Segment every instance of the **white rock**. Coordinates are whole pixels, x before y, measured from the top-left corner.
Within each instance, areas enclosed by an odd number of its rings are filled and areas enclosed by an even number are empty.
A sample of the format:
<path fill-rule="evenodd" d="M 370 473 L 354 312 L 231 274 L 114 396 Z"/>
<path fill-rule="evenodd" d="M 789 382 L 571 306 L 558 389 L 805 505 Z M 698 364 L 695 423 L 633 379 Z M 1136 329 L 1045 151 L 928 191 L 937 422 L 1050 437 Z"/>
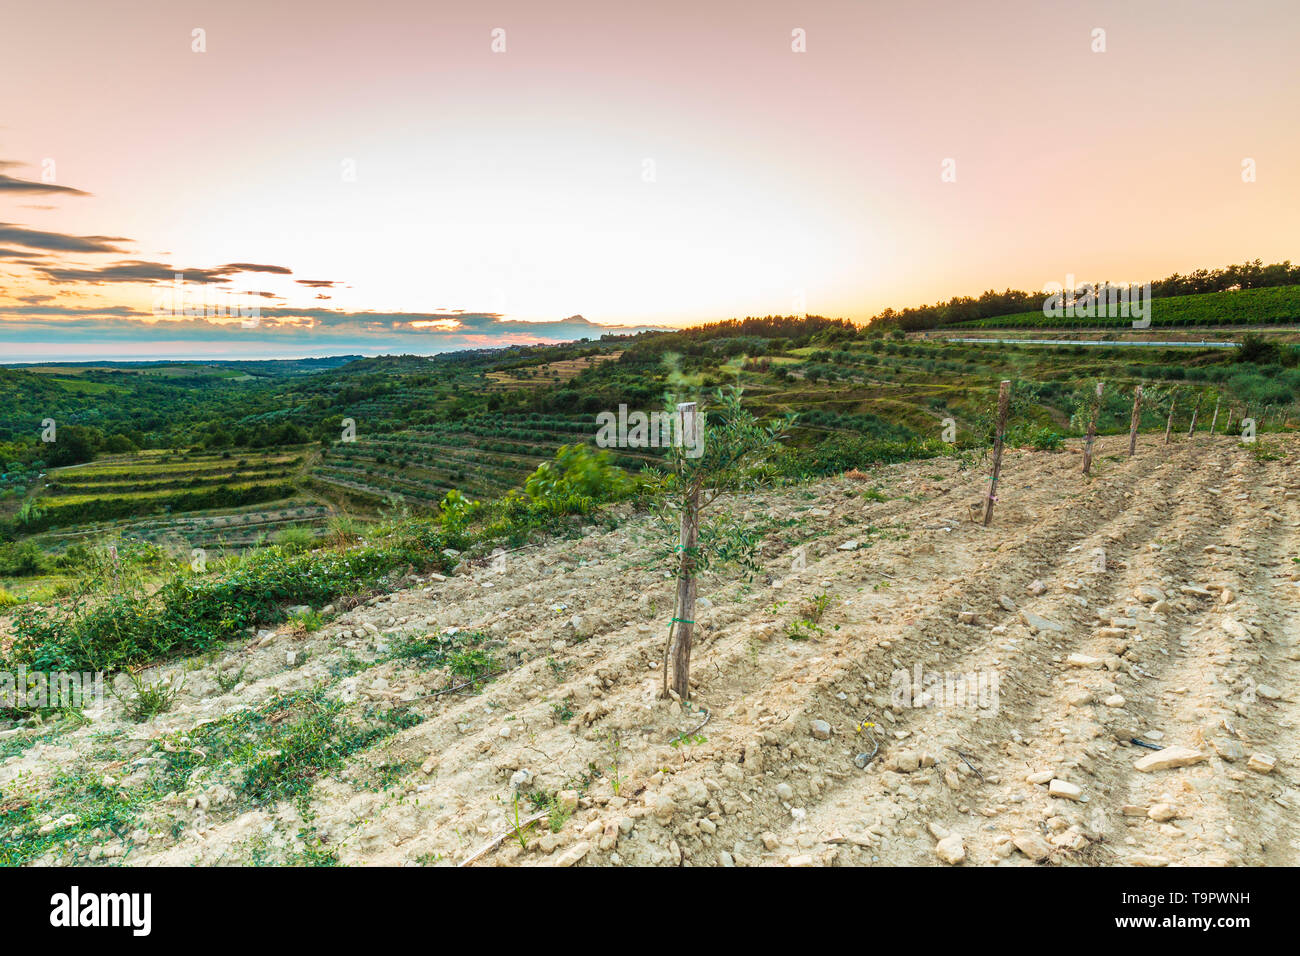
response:
<path fill-rule="evenodd" d="M 1256 753 L 1251 755 L 1247 764 L 1248 769 L 1263 774 L 1271 773 L 1276 764 L 1276 758 L 1272 756 L 1261 753 Z"/>
<path fill-rule="evenodd" d="M 1147 812 L 1147 816 L 1153 821 L 1162 823 L 1170 821 L 1174 819 L 1178 816 L 1178 812 L 1171 804 L 1165 803 L 1158 803 L 1151 806 Z"/>
<path fill-rule="evenodd" d="M 1164 599 L 1164 592 L 1153 586 L 1147 585 L 1143 585 L 1135 589 L 1134 596 L 1141 602 L 1150 604 Z"/>
<path fill-rule="evenodd" d="M 944 862 L 954 866 L 966 860 L 966 850 L 962 838 L 958 835 L 950 835 L 937 843 L 934 849 L 935 854 Z"/>
<path fill-rule="evenodd" d="M 591 844 L 586 841 L 580 841 L 557 856 L 554 865 L 558 867 L 568 867 L 573 865 L 579 861 L 588 853 L 591 848 Z"/>
<path fill-rule="evenodd" d="M 1057 797 L 1077 801 L 1082 798 L 1082 790 L 1078 785 L 1059 779 L 1052 779 L 1049 784 L 1049 796 Z"/>
<path fill-rule="evenodd" d="M 1097 669 L 1104 665 L 1104 659 L 1078 653 L 1073 653 L 1068 656 L 1066 660 L 1067 666 L 1081 668 Z"/>
<path fill-rule="evenodd" d="M 1192 765 L 1208 759 L 1208 755 L 1199 751 L 1178 745 L 1174 745 L 1148 755 L 1135 762 L 1134 768 L 1142 772 L 1149 772 L 1157 770 L 1172 769 Z"/>
<path fill-rule="evenodd" d="M 1033 861 L 1038 862 L 1050 856 L 1052 850 L 1049 844 L 1040 837 L 1034 834 L 1028 832 L 1015 835 L 1012 839 L 1014 846 Z"/>

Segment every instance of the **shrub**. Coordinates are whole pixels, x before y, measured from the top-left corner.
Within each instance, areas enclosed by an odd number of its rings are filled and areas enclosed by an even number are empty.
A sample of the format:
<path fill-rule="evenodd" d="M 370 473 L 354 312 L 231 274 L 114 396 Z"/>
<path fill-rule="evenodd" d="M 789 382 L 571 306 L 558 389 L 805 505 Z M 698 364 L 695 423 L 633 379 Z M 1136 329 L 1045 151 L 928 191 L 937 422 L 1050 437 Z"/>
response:
<path fill-rule="evenodd" d="M 129 677 L 135 696 L 131 699 L 124 702 L 124 711 L 126 716 L 133 721 L 139 723 L 146 721 L 158 714 L 170 711 L 181 689 L 181 684 L 173 685 L 165 679 L 151 684 L 145 682 L 140 675 L 132 673 Z"/>
<path fill-rule="evenodd" d="M 1241 363 L 1267 364 L 1279 362 L 1280 354 L 1278 344 L 1255 333 L 1247 333 L 1242 338 L 1236 351 L 1233 355 L 1233 361 Z"/>
<path fill-rule="evenodd" d="M 1028 446 L 1040 451 L 1057 451 L 1063 447 L 1065 436 L 1049 425 L 1036 428 L 1029 427 L 1011 429 L 1008 438 L 1008 442 L 1016 447 Z"/>
<path fill-rule="evenodd" d="M 277 532 L 273 539 L 274 543 L 287 553 L 291 554 L 309 550 L 315 542 L 315 536 L 310 528 L 300 527 L 290 527 Z"/>
<path fill-rule="evenodd" d="M 14 658 L 45 670 L 103 669 L 109 671 L 180 652 L 207 650 L 234 636 L 240 629 L 281 622 L 285 605 L 326 603 L 341 594 L 375 587 L 385 575 L 411 565 L 444 567 L 441 531 L 427 522 L 412 522 L 388 529 L 377 544 L 292 555 L 279 548 L 253 551 L 210 574 L 196 574 L 187 567 L 175 572 L 154 591 L 148 586 L 137 562 L 101 560 L 83 579 L 73 598 L 50 607 L 20 607 L 14 625 Z"/>
<path fill-rule="evenodd" d="M 0 545 L 0 576 L 11 577 L 22 577 L 40 574 L 48 569 L 49 563 L 41 549 L 34 542 L 26 541 L 19 543 L 11 543 Z"/>
<path fill-rule="evenodd" d="M 883 464 L 936 457 L 951 451 L 951 447 L 935 439 L 901 441 L 876 439 L 859 436 L 836 435 L 811 448 L 783 448 L 774 455 L 770 465 L 775 475 L 795 480 L 802 480 L 833 475 L 875 464 Z"/>
<path fill-rule="evenodd" d="M 554 462 L 543 462 L 525 482 L 525 491 L 533 501 L 562 500 L 577 496 L 595 501 L 610 501 L 624 496 L 632 490 L 633 482 L 627 474 L 610 460 L 609 453 L 603 450 L 594 450 L 583 444 L 562 445 L 556 452 Z"/>

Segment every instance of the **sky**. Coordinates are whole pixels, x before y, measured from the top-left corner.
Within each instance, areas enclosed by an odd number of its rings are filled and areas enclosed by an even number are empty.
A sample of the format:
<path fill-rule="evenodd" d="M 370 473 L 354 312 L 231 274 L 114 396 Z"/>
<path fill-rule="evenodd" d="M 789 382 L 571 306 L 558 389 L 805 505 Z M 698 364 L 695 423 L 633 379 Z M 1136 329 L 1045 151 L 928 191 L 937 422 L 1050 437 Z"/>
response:
<path fill-rule="evenodd" d="M 670 327 L 748 315 L 810 313 L 864 320 L 879 311 L 1006 287 L 1036 289 L 1068 278 L 1130 282 L 1253 259 L 1295 259 L 1300 214 L 1300 65 L 1296 0 L 1070 2 L 662 0 L 647 5 L 583 2 L 258 0 L 47 0 L 7 7 L 0 36 L 0 361 L 247 357 L 420 352 L 600 335 L 606 328 Z"/>

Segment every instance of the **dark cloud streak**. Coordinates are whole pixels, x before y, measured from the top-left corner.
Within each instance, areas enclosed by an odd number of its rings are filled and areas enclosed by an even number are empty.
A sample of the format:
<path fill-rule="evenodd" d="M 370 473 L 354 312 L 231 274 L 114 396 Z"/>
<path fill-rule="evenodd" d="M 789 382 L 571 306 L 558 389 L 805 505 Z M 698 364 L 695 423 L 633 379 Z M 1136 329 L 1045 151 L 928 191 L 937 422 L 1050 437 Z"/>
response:
<path fill-rule="evenodd" d="M 17 179 L 4 174 L 0 174 L 0 192 L 16 192 L 26 194 L 57 194 L 79 196 L 89 196 L 92 194 L 71 187 L 48 183 Z"/>
<path fill-rule="evenodd" d="M 113 243 L 132 242 L 124 237 L 102 236 L 78 236 L 34 230 L 13 224 L 0 222 L 0 242 L 12 243 L 32 249 L 39 249 L 58 252 L 115 253 L 124 252 Z"/>

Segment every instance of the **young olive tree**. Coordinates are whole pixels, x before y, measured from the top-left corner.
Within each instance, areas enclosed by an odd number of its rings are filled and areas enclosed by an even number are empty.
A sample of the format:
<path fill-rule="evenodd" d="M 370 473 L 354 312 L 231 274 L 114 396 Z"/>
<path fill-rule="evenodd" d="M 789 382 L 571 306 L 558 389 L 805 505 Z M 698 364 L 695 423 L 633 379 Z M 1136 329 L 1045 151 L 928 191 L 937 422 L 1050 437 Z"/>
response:
<path fill-rule="evenodd" d="M 716 392 L 716 408 L 706 412 L 694 402 L 669 403 L 669 413 L 678 432 L 668 454 L 670 470 L 665 478 L 660 517 L 680 529 L 672 560 L 677 579 L 675 608 L 664 653 L 663 697 L 669 696 L 669 663 L 671 659 L 671 691 L 681 700 L 689 700 L 689 666 L 695 622 L 698 575 L 713 565 L 740 563 L 753 570 L 758 541 L 754 530 L 725 509 L 702 519 L 723 495 L 753 490 L 772 481 L 772 472 L 761 468 L 766 458 L 780 447 L 779 443 L 793 423 L 794 416 L 762 422 L 742 407 L 739 386 Z"/>

